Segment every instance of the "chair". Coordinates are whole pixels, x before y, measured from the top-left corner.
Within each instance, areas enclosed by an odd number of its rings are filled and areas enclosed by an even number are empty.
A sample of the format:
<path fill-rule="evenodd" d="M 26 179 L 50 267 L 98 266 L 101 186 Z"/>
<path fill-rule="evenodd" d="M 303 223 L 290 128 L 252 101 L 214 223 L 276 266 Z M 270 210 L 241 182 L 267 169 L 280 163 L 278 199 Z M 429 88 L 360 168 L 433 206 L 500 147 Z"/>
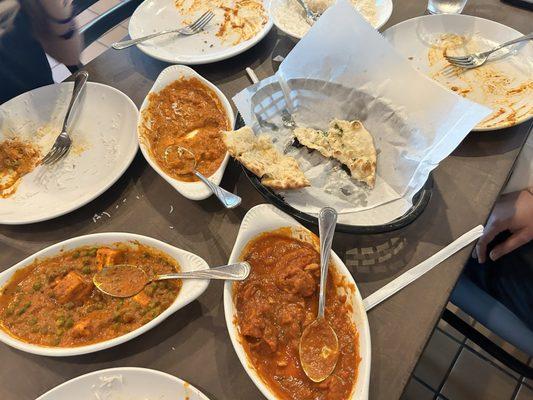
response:
<path fill-rule="evenodd" d="M 451 302 L 504 340 L 533 357 L 533 333 L 514 313 L 475 284 L 463 274 L 459 280 L 450 298 Z M 473 327 L 446 308 L 442 317 L 447 323 L 505 365 L 526 378 L 533 379 L 533 368 L 512 356 Z"/>
<path fill-rule="evenodd" d="M 108 31 L 129 17 L 143 0 L 123 0 L 118 4 L 99 16 L 95 19 L 84 26 L 80 28 L 80 34 L 82 34 L 84 39 L 84 46 L 87 47 Z M 74 15 L 77 15 L 97 2 L 99 0 L 74 0 Z M 70 66 L 69 69 L 72 73 L 78 70 L 80 66 Z"/>

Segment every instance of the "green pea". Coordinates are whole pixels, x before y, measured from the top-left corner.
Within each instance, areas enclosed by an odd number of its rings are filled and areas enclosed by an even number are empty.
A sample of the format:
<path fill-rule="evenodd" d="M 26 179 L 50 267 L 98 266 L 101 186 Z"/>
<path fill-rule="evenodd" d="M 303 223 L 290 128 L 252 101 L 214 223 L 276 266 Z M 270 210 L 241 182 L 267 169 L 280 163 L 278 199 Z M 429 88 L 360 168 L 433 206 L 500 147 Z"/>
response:
<path fill-rule="evenodd" d="M 82 272 L 82 273 L 86 274 L 90 274 L 92 272 L 91 269 L 91 268 L 89 264 L 84 264 L 84 265 L 81 270 Z"/>
<path fill-rule="evenodd" d="M 72 256 L 75 260 L 76 259 L 80 257 L 80 252 L 79 250 L 74 252 L 73 252 Z"/>
<path fill-rule="evenodd" d="M 41 290 L 42 286 L 42 282 L 38 281 L 36 282 L 34 282 L 33 287 L 32 285 L 34 291 L 38 291 Z"/>
<path fill-rule="evenodd" d="M 62 327 L 65 323 L 65 317 L 63 316 L 59 316 L 56 320 L 56 326 L 58 327 Z"/>
<path fill-rule="evenodd" d="M 73 317 L 69 317 L 64 321 L 66 322 L 64 324 L 65 328 L 69 329 L 73 327 L 74 323 L 73 319 L 71 318 Z"/>

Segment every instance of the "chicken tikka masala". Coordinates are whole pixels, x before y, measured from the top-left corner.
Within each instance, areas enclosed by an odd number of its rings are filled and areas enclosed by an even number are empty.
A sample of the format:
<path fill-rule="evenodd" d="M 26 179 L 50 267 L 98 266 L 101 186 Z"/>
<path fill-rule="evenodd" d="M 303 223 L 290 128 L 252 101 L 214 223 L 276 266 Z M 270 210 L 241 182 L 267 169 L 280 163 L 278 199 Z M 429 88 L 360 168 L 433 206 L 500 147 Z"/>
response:
<path fill-rule="evenodd" d="M 224 108 L 215 92 L 196 78 L 183 78 L 170 84 L 156 93 L 151 93 L 148 97 L 148 104 L 143 113 L 143 121 L 141 127 L 141 135 L 147 142 L 151 156 L 163 171 L 177 180 L 192 182 L 198 180 L 189 168 L 185 172 L 183 163 L 189 164 L 188 160 L 183 160 L 176 150 L 182 147 L 193 153 L 196 161 L 196 170 L 206 176 L 211 176 L 219 168 L 226 154 L 226 148 L 222 139 L 221 131 L 229 130 L 230 126 L 229 120 Z"/>
<path fill-rule="evenodd" d="M 346 295 L 335 289 L 345 284 L 334 268 L 330 268 L 328 280 L 325 317 L 338 335 L 340 355 L 333 373 L 323 382 L 315 383 L 306 376 L 300 364 L 298 348 L 301 336 L 305 327 L 315 320 L 317 313 L 320 270 L 319 254 L 313 245 L 291 237 L 289 233 L 281 230 L 262 234 L 248 244 L 241 257 L 252 265 L 251 273 L 246 281 L 235 283 L 234 298 L 237 311 L 236 323 L 241 334 L 241 341 L 251 363 L 265 383 L 282 400 L 345 400 L 350 397 L 356 381 L 359 361 L 358 335 L 351 318 L 352 310 Z"/>

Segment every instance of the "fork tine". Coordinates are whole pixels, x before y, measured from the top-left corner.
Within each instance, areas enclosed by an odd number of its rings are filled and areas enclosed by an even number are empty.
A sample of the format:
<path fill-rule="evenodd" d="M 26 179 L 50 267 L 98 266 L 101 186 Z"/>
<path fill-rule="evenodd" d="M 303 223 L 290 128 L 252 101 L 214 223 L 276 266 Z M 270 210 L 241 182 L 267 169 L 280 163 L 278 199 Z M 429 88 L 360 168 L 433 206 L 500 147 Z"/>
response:
<path fill-rule="evenodd" d="M 54 162 L 54 163 L 59 161 L 65 157 L 68 153 L 70 149 L 70 146 L 64 146 L 60 151 Z"/>
<path fill-rule="evenodd" d="M 56 163 L 57 161 L 61 159 L 64 154 L 64 149 L 63 147 L 59 149 L 47 164 L 47 165 L 51 165 Z"/>
<path fill-rule="evenodd" d="M 469 66 L 474 65 L 474 64 L 473 60 L 469 61 L 450 61 L 453 65 L 462 66 Z"/>
<path fill-rule="evenodd" d="M 468 60 L 473 58 L 472 55 L 460 56 L 451 56 L 445 55 L 445 58 L 449 60 L 458 60 L 456 61 L 464 60 Z"/>
<path fill-rule="evenodd" d="M 207 24 L 214 16 L 214 14 L 210 11 L 208 11 L 193 24 L 190 27 L 190 29 L 196 32 L 204 28 Z"/>
<path fill-rule="evenodd" d="M 191 24 L 187 27 L 194 30 L 196 26 L 203 21 L 203 19 L 211 13 L 209 10 L 204 13 L 196 20 Z"/>
<path fill-rule="evenodd" d="M 215 14 L 210 14 L 204 21 L 201 25 L 202 26 L 197 27 L 198 32 L 200 30 L 201 30 L 213 19 L 214 15 Z"/>
<path fill-rule="evenodd" d="M 41 161 L 41 164 L 45 165 L 48 164 L 53 155 L 57 152 L 57 147 L 55 146 L 54 145 L 51 149 L 45 156 Z"/>

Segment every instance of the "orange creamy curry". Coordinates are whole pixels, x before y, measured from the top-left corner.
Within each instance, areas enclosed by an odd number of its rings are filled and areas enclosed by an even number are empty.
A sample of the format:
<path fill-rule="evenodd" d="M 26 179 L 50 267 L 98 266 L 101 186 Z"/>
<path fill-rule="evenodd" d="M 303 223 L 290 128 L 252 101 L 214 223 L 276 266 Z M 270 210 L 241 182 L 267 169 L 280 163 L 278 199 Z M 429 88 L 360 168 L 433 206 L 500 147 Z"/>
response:
<path fill-rule="evenodd" d="M 122 243 L 112 247 L 81 247 L 50 258 L 35 261 L 30 265 L 16 272 L 0 293 L 0 323 L 3 330 L 22 341 L 43 346 L 74 347 L 100 342 L 120 336 L 136 329 L 155 318 L 173 303 L 181 287 L 181 280 L 151 282 L 142 292 L 130 298 L 121 299 L 108 296 L 97 290 L 92 282 L 93 275 L 104 266 L 125 263 L 141 266 L 149 275 L 179 271 L 179 266 L 173 259 L 157 250 L 139 244 L 135 248 Z"/>
<path fill-rule="evenodd" d="M 189 182 L 199 180 L 192 174 L 191 167 L 184 168 L 184 161 L 177 152 L 178 147 L 183 147 L 194 154 L 196 161 L 196 170 L 206 176 L 210 176 L 218 169 L 226 154 L 226 150 L 220 131 L 230 129 L 229 121 L 223 106 L 215 93 L 196 78 L 177 80 L 158 92 L 149 94 L 148 105 L 143 112 L 142 135 L 147 142 L 152 157 L 166 173 L 176 179 Z M 185 160 L 185 165 L 190 165 L 190 160 Z"/>
<path fill-rule="evenodd" d="M 0 143 L 0 198 L 12 195 L 16 190 L 17 185 L 21 178 L 33 170 L 36 166 L 40 157 L 40 152 L 34 146 L 27 142 L 22 141 L 18 139 L 9 139 Z"/>
<path fill-rule="evenodd" d="M 298 348 L 301 335 L 305 327 L 316 319 L 318 305 L 319 269 L 319 254 L 312 245 L 290 237 L 290 233 L 280 230 L 260 235 L 250 242 L 244 251 L 241 258 L 251 263 L 252 271 L 247 281 L 235 283 L 235 300 L 237 311 L 236 323 L 242 336 L 241 340 L 248 357 L 262 379 L 280 399 L 303 400 L 345 400 L 349 398 L 355 384 L 359 362 L 358 339 L 356 329 L 351 319 L 351 306 L 347 301 L 346 295 L 337 293 L 335 288 L 345 284 L 336 272 L 330 269 L 327 291 L 327 302 L 325 316 L 338 336 L 340 353 L 337 365 L 331 376 L 321 383 L 312 382 L 305 374 L 300 365 Z"/>

